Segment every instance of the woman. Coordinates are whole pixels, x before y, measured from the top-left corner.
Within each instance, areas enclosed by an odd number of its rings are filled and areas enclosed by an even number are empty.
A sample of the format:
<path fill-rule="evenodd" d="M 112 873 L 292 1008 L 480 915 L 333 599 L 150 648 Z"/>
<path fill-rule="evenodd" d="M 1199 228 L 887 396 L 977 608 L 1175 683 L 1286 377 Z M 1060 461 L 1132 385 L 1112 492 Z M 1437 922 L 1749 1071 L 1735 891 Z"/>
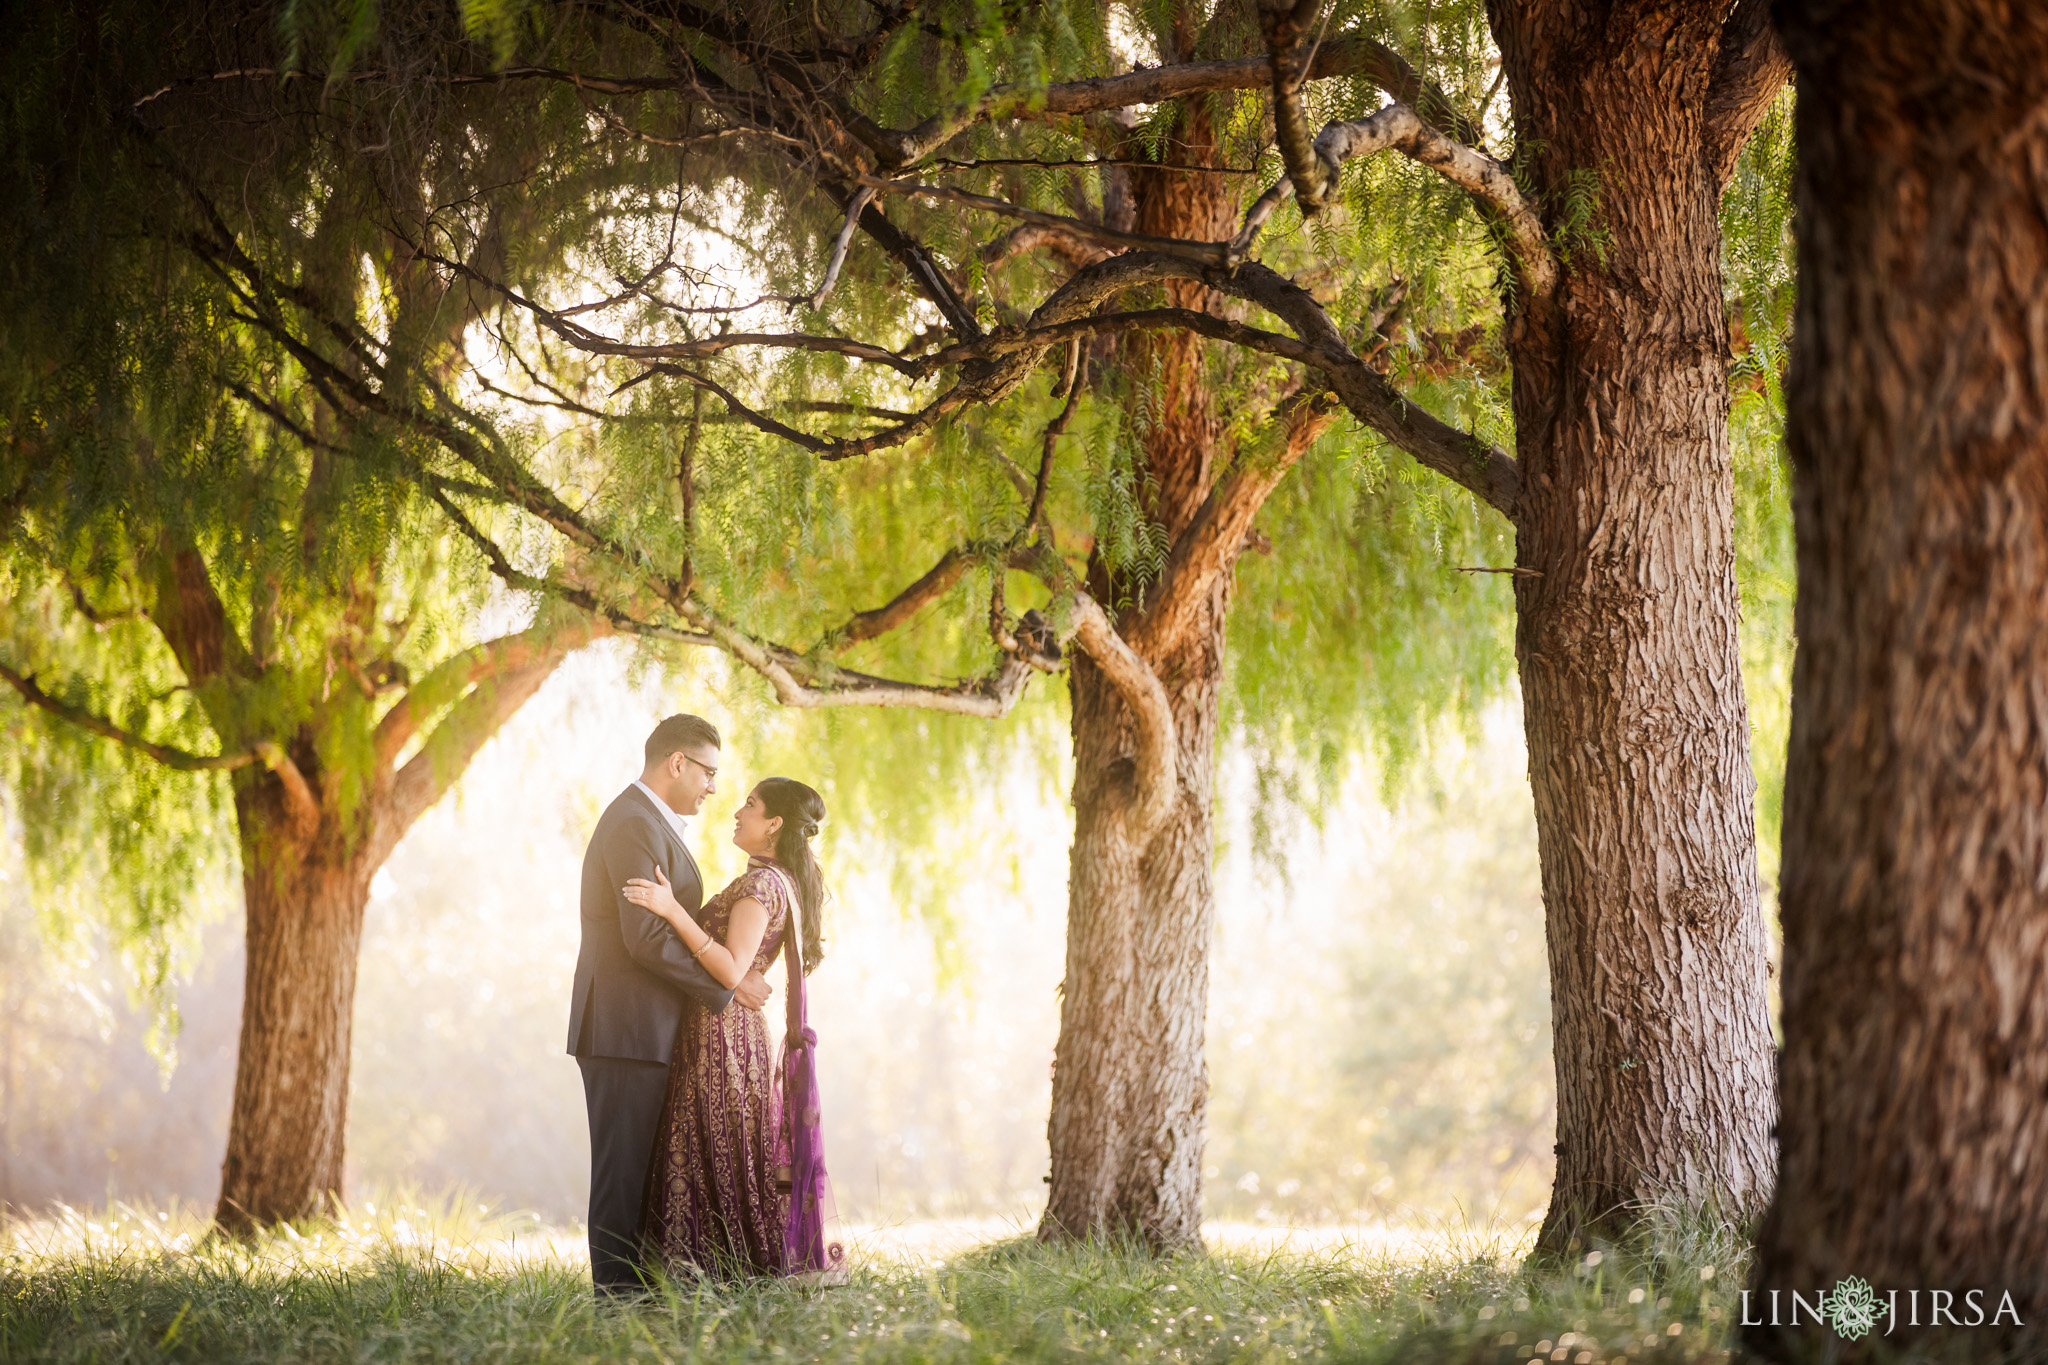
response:
<path fill-rule="evenodd" d="M 754 1010 L 687 1008 L 674 1046 L 667 1099 L 657 1138 L 642 1219 L 646 1241 L 668 1267 L 728 1279 L 759 1275 L 805 1275 L 825 1284 L 843 1282 L 846 1272 L 842 1248 L 824 1241 L 823 1228 L 834 1214 L 819 1141 L 814 1059 L 815 1037 L 806 1027 L 803 978 L 821 958 L 823 879 L 811 846 L 826 812 L 817 791 L 791 779 L 770 777 L 757 784 L 735 816 L 733 843 L 750 856 L 747 870 L 704 906 L 701 925 L 679 906 L 659 868 L 655 883 L 633 878 L 624 896 L 668 921 L 698 961 L 723 985 L 734 987 L 749 970 L 765 970 L 781 949 L 788 967 L 788 1023 L 783 1066 L 776 1065 L 762 1015 Z M 789 932 L 792 910 L 799 916 L 800 933 Z"/>

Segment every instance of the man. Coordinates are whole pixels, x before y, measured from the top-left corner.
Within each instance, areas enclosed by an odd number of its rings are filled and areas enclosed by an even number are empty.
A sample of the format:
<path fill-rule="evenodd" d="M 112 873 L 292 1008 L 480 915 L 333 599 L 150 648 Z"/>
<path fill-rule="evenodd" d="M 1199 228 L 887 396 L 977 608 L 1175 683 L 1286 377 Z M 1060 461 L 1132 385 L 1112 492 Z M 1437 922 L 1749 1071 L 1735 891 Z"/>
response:
<path fill-rule="evenodd" d="M 683 907 L 695 915 L 704 900 L 701 874 L 683 841 L 683 817 L 697 813 L 714 787 L 721 746 L 717 728 L 695 715 L 674 715 L 660 722 L 646 742 L 644 772 L 605 810 L 588 845 L 581 883 L 581 942 L 572 995 L 567 1048 L 582 1070 L 591 1143 L 591 1184 L 588 1220 L 594 1288 L 602 1298 L 636 1291 L 644 1284 L 638 1235 L 643 1191 L 665 1097 L 672 1047 L 687 1000 L 719 1013 L 735 998 L 745 1008 L 760 1010 L 771 991 L 759 973 L 750 973 L 733 992 L 724 989 L 694 960 L 669 923 L 626 900 L 621 893 L 629 878 L 652 878 L 659 867 Z"/>

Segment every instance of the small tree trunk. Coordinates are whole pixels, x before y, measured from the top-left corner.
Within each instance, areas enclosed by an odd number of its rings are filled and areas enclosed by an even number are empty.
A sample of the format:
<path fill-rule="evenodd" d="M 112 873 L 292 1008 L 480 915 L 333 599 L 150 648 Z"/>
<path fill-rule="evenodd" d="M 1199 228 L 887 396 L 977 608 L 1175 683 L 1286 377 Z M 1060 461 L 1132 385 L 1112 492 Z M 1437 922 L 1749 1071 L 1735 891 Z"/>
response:
<path fill-rule="evenodd" d="M 1522 319 L 1511 335 L 1517 443 L 1525 490 L 1518 531 L 1517 636 L 1552 978 L 1558 1117 L 1555 1189 L 1538 1248 L 1551 1256 L 1625 1229 L 1649 1204 L 1717 1202 L 1727 1214 L 1758 1208 L 1770 1189 L 1773 1048 L 1766 1003 L 1767 956 L 1754 857 L 1753 778 L 1740 662 L 1718 217 L 1720 186 L 1704 151 L 1699 95 L 1714 50 L 1708 36 L 1661 31 L 1655 44 L 1628 40 L 1592 70 L 1583 45 L 1526 17 L 1500 30 L 1523 142 L 1558 217 L 1576 193 L 1595 208 L 1572 255 L 1554 312 Z"/>
<path fill-rule="evenodd" d="M 216 1221 L 224 1230 L 239 1234 L 266 1223 L 315 1215 L 342 1186 L 353 1005 L 360 940 L 372 869 L 339 853 L 340 840 L 326 822 L 309 836 L 293 831 L 277 799 L 275 781 L 262 781 L 236 793 L 247 913 L 245 989 L 234 1092 Z"/>
<path fill-rule="evenodd" d="M 1121 698 L 1084 656 L 1077 656 L 1072 674 L 1076 833 L 1071 855 L 1067 954 L 1049 1131 L 1052 1153 L 1051 1193 L 1039 1234 L 1046 1238 L 1128 1234 L 1159 1251 L 1199 1244 L 1207 1075 L 1204 1055 L 1209 953 L 1213 926 L 1211 795 L 1220 679 L 1222 610 L 1219 602 L 1209 629 L 1171 661 L 1152 661 L 1161 677 L 1172 677 L 1181 799 L 1166 825 L 1142 852 L 1124 835 L 1121 810 L 1129 798 L 1133 766 L 1130 716 Z"/>
<path fill-rule="evenodd" d="M 1783 1178 L 1760 1242 L 1757 1286 L 1814 1293 L 1852 1275 L 1901 1298 L 1892 1332 L 1837 1346 L 1850 1359 L 1884 1346 L 1983 1358 L 2038 1332 L 2048 1309 L 2048 689 L 2048 50 L 2048 20 L 2034 8 L 1920 1 L 1873 10 L 1801 2 L 1779 7 L 1784 39 L 1797 67 L 1799 309 L 1788 397 L 1800 585 L 1784 844 Z M 1948 1291 L 1961 1324 L 1969 1289 L 1983 1289 L 1985 1317 L 2011 1292 L 2014 1312 L 1970 1332 L 1930 1324 L 1930 1290 Z M 1753 1345 L 1784 1358 L 1812 1353 L 1814 1328 L 1754 1332 Z M 1908 1322 L 1906 1291 L 1918 1289 L 1921 1329 Z"/>

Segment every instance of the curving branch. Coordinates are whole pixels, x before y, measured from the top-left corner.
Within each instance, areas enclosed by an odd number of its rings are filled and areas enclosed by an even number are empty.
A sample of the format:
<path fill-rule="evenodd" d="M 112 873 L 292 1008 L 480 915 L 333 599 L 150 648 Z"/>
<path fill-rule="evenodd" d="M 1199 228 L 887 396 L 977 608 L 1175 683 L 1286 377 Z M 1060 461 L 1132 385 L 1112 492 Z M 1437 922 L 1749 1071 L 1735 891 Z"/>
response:
<path fill-rule="evenodd" d="M 906 707 L 993 719 L 1007 715 L 1021 695 L 1035 665 L 1031 658 L 1009 657 L 991 674 L 948 687 L 906 682 L 842 668 L 751 635 L 686 596 L 676 606 L 693 631 L 645 623 L 601 602 L 589 590 L 517 571 L 501 549 L 430 480 L 429 491 L 461 533 L 481 550 L 494 576 L 516 590 L 543 593 L 573 605 L 615 631 L 722 650 L 768 681 L 781 704 L 810 709 L 846 706 Z"/>
<path fill-rule="evenodd" d="M 1248 262 L 1229 272 L 1211 272 L 1203 277 L 1215 288 L 1259 305 L 1292 327 L 1313 349 L 1329 388 L 1355 417 L 1422 464 L 1468 489 L 1513 521 L 1519 516 L 1521 500 L 1520 467 L 1512 456 L 1474 435 L 1448 425 L 1400 392 L 1386 377 L 1353 352 L 1309 291 L 1259 263 Z"/>
<path fill-rule="evenodd" d="M 808 350 L 888 365 L 916 378 L 927 371 L 886 348 L 847 339 L 799 333 L 728 333 L 682 342 L 645 344 L 619 341 L 572 319 L 592 310 L 593 305 L 574 305 L 566 309 L 551 309 L 501 281 L 460 260 L 439 254 L 421 244 L 411 247 L 419 260 L 440 266 L 465 281 L 499 297 L 532 316 L 538 324 L 582 352 L 638 360 L 705 360 L 737 347 L 753 346 Z M 627 295 L 598 302 L 597 307 L 611 306 L 635 296 Z"/>
<path fill-rule="evenodd" d="M 928 198 L 975 208 L 1045 228 L 1056 229 L 1077 238 L 1115 248 L 1144 250 L 1182 257 L 1205 264 L 1225 264 L 1228 256 L 1224 244 L 1160 237 L 1124 231 L 1092 223 L 1082 219 L 1035 210 L 993 197 L 946 186 L 888 180 L 878 177 L 862 177 L 861 186 L 883 193 Z"/>
<path fill-rule="evenodd" d="M 858 437 L 818 436 L 793 427 L 747 404 L 710 375 L 657 361 L 622 389 L 658 373 L 680 378 L 718 396 L 731 417 L 832 461 L 856 458 L 901 445 L 928 432 L 950 414 L 971 404 L 992 402 L 1013 390 L 1050 348 L 1094 333 L 1162 329 L 1185 330 L 1303 363 L 1321 365 L 1330 359 L 1313 347 L 1291 337 L 1191 309 L 1159 308 L 1086 316 L 1001 332 L 977 342 L 955 344 L 909 364 L 922 374 L 979 360 L 1000 362 L 973 379 L 954 385 L 922 410 L 881 431 Z M 765 338 L 756 344 L 779 345 L 782 341 Z"/>
<path fill-rule="evenodd" d="M 1455 140 L 1425 122 L 1412 106 L 1398 101 L 1361 120 L 1328 124 L 1315 140 L 1314 153 L 1329 172 L 1329 188 L 1333 188 L 1344 161 L 1391 148 L 1432 169 L 1463 190 L 1475 201 L 1483 215 L 1500 226 L 1521 301 L 1548 300 L 1555 292 L 1559 271 L 1540 217 L 1502 163 Z M 1291 174 L 1259 196 L 1229 248 L 1233 260 L 1242 258 L 1274 211 L 1296 191 Z"/>
<path fill-rule="evenodd" d="M 803 710 L 850 706 L 879 706 L 929 710 L 995 720 L 1008 714 L 1020 697 L 1034 670 L 1027 660 L 1014 656 L 1006 657 L 991 674 L 947 687 L 910 683 L 824 665 L 753 637 L 696 602 L 686 602 L 683 613 L 690 622 L 714 638 L 720 648 L 769 682 L 780 704 Z"/>
<path fill-rule="evenodd" d="M 614 606 L 600 601 L 595 593 L 581 586 L 522 572 L 513 566 L 503 550 L 452 500 L 451 492 L 473 494 L 473 490 L 452 488 L 452 481 L 422 474 L 422 485 L 461 535 L 479 551 L 492 575 L 510 588 L 559 600 L 603 621 L 618 632 L 683 643 L 703 645 L 715 643 L 706 635 L 641 621 Z M 482 495 L 507 506 L 517 506 L 495 490 L 483 490 Z M 665 597 L 675 596 L 674 584 L 657 579 L 655 584 Z"/>
<path fill-rule="evenodd" d="M 1322 7 L 1322 0 L 1259 0 L 1258 15 L 1271 62 L 1274 135 L 1291 186 L 1305 216 L 1315 216 L 1324 205 L 1327 192 L 1334 184 L 1335 174 L 1317 157 L 1306 109 L 1300 93 L 1304 78 L 1300 48 L 1302 34 Z"/>
<path fill-rule="evenodd" d="M 466 666 L 455 671 L 467 687 L 425 739 L 417 753 L 392 776 L 387 799 L 377 804 L 371 836 L 371 857 L 381 862 L 415 822 L 443 796 L 481 748 L 540 688 L 570 653 L 609 632 L 600 618 L 584 616 L 555 629 L 538 628 L 494 641 L 458 657 Z"/>
<path fill-rule="evenodd" d="M 931 430 L 947 415 L 965 405 L 974 395 L 971 387 L 963 383 L 945 391 L 933 402 L 904 421 L 865 437 L 820 437 L 798 430 L 748 405 L 710 376 L 679 366 L 656 362 L 648 371 L 680 378 L 716 395 L 732 416 L 768 434 L 779 437 L 831 461 L 853 458 L 898 446 Z"/>
<path fill-rule="evenodd" d="M 262 761 L 262 757 L 255 749 L 237 754 L 207 756 L 152 742 L 86 709 L 63 701 L 41 688 L 33 674 L 19 672 L 0 662 L 0 675 L 29 703 L 87 732 L 118 742 L 147 756 L 165 767 L 180 771 L 232 771 Z"/>
<path fill-rule="evenodd" d="M 379 769 L 391 764 L 429 719 L 460 699 L 470 689 L 495 676 L 519 670 L 546 656 L 563 633 L 557 629 L 535 627 L 477 644 L 448 658 L 413 683 L 380 721 L 374 733 L 373 750 Z"/>
<path fill-rule="evenodd" d="M 1272 414 L 1269 422 L 1281 428 L 1281 447 L 1277 452 L 1241 451 L 1222 478 L 1218 479 L 1188 527 L 1175 540 L 1159 575 L 1147 594 L 1142 617 L 1125 631 L 1128 642 L 1142 655 L 1156 657 L 1171 639 L 1183 638 L 1197 612 L 1208 602 L 1210 585 L 1235 562 L 1253 533 L 1253 522 L 1266 499 L 1336 418 L 1337 402 L 1330 392 L 1302 390 L 1284 399 Z"/>
<path fill-rule="evenodd" d="M 986 243 L 977 253 L 984 267 L 995 268 L 1018 256 L 1042 249 L 1057 256 L 1073 269 L 1098 263 L 1113 253 L 1107 248 L 1061 226 L 1025 223 Z"/>
<path fill-rule="evenodd" d="M 1079 116 L 1159 103 L 1193 94 L 1269 87 L 1274 75 L 1270 53 L 1242 58 L 1176 64 L 1037 88 L 1013 84 L 996 86 L 977 102 L 931 116 L 910 130 L 880 130 L 879 143 L 887 169 L 906 168 L 931 156 L 971 125 L 999 117 L 1040 117 Z M 1297 78 L 1317 80 L 1346 76 L 1365 76 L 1392 98 L 1448 113 L 1453 106 L 1440 89 L 1420 79 L 1411 64 L 1386 45 L 1359 34 L 1345 34 L 1320 44 Z M 1478 142 L 1476 129 L 1458 128 L 1459 135 Z"/>
<path fill-rule="evenodd" d="M 964 577 L 975 561 L 976 555 L 967 547 L 956 546 L 948 549 L 934 566 L 883 606 L 859 612 L 826 634 L 818 647 L 838 654 L 856 645 L 891 632 L 907 622 L 926 606 L 940 598 Z"/>
<path fill-rule="evenodd" d="M 277 743 L 265 739 L 253 747 L 263 762 L 281 781 L 291 830 L 300 839 L 308 838 L 317 830 L 321 817 L 321 803 L 301 770 Z"/>
<path fill-rule="evenodd" d="M 1074 588 L 1071 592 L 1073 639 L 1116 689 L 1133 715 L 1136 744 L 1135 771 L 1130 802 L 1124 811 L 1125 835 L 1135 848 L 1144 849 L 1169 818 L 1179 798 L 1176 728 L 1170 697 L 1155 671 L 1116 631 L 1098 602 L 1086 593 Z"/>

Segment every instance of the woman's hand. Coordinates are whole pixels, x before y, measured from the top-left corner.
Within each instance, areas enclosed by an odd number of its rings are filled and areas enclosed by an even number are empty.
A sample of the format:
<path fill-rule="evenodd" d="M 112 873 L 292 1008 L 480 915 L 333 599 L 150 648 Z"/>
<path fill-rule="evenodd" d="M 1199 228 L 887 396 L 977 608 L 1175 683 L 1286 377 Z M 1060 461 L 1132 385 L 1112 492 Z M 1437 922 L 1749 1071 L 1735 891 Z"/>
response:
<path fill-rule="evenodd" d="M 671 885 L 660 867 L 654 868 L 657 881 L 651 882 L 641 878 L 630 879 L 621 892 L 626 899 L 661 917 L 681 931 L 682 923 L 690 918 L 674 897 Z"/>

